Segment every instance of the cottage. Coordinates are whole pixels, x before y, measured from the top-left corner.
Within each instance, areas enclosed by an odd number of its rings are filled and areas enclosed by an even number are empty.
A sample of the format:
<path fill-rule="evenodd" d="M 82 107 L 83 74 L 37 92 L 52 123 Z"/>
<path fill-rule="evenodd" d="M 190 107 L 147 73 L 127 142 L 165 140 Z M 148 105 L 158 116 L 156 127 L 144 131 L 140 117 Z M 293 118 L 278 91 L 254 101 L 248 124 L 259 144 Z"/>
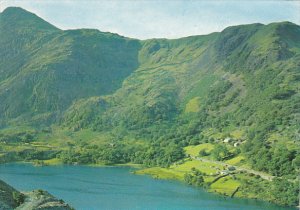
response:
<path fill-rule="evenodd" d="M 220 175 L 228 175 L 229 173 L 229 171 L 227 170 L 222 170 L 220 173 Z"/>
<path fill-rule="evenodd" d="M 236 147 L 240 146 L 241 142 L 235 142 L 234 145 L 234 147 Z"/>
<path fill-rule="evenodd" d="M 226 138 L 222 141 L 225 143 L 229 143 L 233 140 L 229 137 Z"/>

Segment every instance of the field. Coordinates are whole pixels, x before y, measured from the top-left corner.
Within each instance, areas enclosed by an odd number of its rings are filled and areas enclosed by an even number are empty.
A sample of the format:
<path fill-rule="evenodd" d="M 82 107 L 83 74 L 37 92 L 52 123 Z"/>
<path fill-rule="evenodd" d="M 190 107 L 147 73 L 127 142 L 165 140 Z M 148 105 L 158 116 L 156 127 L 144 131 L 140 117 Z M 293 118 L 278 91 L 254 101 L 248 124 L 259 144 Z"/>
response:
<path fill-rule="evenodd" d="M 217 175 L 224 169 L 224 165 L 216 163 L 212 161 L 203 161 L 191 158 L 187 158 L 172 165 L 168 168 L 155 167 L 142 169 L 135 171 L 135 174 L 146 174 L 159 179 L 173 179 L 181 181 L 184 181 L 185 174 L 189 173 L 193 170 L 199 170 L 204 176 L 204 182 L 208 187 L 207 191 L 225 195 L 231 196 L 235 191 L 241 184 L 236 178 L 235 175 L 229 175 L 219 179 L 216 182 L 215 179 L 221 175 Z M 187 155 L 194 157 L 198 156 L 199 152 L 204 149 L 208 152 L 210 152 L 214 149 L 214 145 L 210 143 L 205 143 L 194 146 L 188 146 L 184 148 Z M 241 156 L 237 156 L 225 162 L 233 165 L 240 163 L 244 158 Z"/>
<path fill-rule="evenodd" d="M 210 152 L 212 149 L 213 151 L 214 145 L 210 143 L 203 143 L 205 144 L 200 144 L 196 146 L 189 146 L 185 147 L 185 153 L 191 156 L 195 156 L 194 157 L 198 156 L 200 151 L 203 150 L 207 151 L 205 152 Z"/>

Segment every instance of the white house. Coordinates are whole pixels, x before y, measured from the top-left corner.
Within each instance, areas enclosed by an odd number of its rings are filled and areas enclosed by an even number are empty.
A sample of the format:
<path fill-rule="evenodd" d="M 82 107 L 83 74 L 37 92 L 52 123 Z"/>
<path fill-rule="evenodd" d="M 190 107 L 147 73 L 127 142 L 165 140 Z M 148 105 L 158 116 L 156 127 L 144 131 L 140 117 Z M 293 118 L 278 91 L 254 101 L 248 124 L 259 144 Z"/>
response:
<path fill-rule="evenodd" d="M 234 145 L 234 147 L 236 147 L 240 146 L 241 143 L 239 142 L 235 142 Z"/>
<path fill-rule="evenodd" d="M 229 137 L 226 138 L 222 141 L 225 143 L 229 143 L 233 140 Z"/>

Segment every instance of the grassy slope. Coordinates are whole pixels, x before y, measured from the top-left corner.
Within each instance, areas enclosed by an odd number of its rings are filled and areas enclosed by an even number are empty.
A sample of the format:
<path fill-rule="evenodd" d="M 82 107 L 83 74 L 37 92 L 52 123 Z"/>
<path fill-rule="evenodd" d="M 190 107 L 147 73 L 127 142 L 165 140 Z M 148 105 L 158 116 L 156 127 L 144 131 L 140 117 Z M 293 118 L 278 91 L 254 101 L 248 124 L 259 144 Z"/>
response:
<path fill-rule="evenodd" d="M 109 118 L 118 125 L 123 121 L 131 128 L 132 124 L 144 126 L 150 123 L 160 121 L 170 121 L 182 113 L 183 117 L 196 116 L 200 111 L 211 110 L 210 114 L 212 118 L 219 116 L 221 119 L 231 117 L 235 125 L 230 127 L 222 126 L 223 130 L 227 129 L 231 131 L 241 125 L 246 127 L 258 121 L 272 121 L 273 114 L 269 108 L 271 101 L 274 108 L 279 111 L 278 118 L 284 115 L 292 116 L 296 110 L 288 105 L 292 101 L 294 105 L 297 101 L 297 94 L 293 93 L 283 100 L 276 99 L 281 93 L 297 91 L 298 84 L 296 79 L 297 51 L 296 45 L 289 46 L 281 41 L 282 36 L 279 32 L 281 27 L 291 27 L 290 31 L 297 26 L 286 23 L 272 24 L 267 26 L 253 25 L 230 28 L 219 34 L 187 38 L 176 40 L 151 40 L 143 42 L 139 55 L 139 68 L 125 80 L 121 89 L 111 96 L 90 99 L 89 101 L 80 101 L 68 110 L 65 122 L 74 126 L 84 127 L 88 124 L 98 123 L 105 125 Z M 222 87 L 222 80 L 232 86 L 220 93 Z M 222 43 L 229 35 L 233 39 L 232 43 Z M 87 109 L 87 104 L 93 108 L 98 102 L 102 105 L 96 110 L 92 108 Z M 221 97 L 212 99 L 209 94 L 215 92 Z M 99 114 L 99 120 L 94 117 L 95 112 Z M 261 87 L 267 83 L 267 88 Z M 285 109 L 278 110 L 283 105 Z M 260 58 L 265 54 L 267 58 Z M 230 55 L 225 59 L 226 54 Z"/>
<path fill-rule="evenodd" d="M 286 22 L 266 25 L 258 24 L 230 27 L 221 32 L 203 36 L 189 37 L 175 40 L 157 39 L 142 41 L 134 40 L 108 33 L 104 33 L 94 30 L 82 30 L 62 31 L 39 19 L 35 16 L 18 9 L 9 9 L 0 14 L 0 26 L 2 30 L 0 64 L 1 68 L 0 87 L 1 109 L 2 119 L 9 118 L 11 123 L 24 125 L 24 122 L 43 122 L 58 113 L 64 115 L 59 128 L 54 126 L 51 132 L 38 132 L 36 140 L 29 144 L 17 142 L 1 144 L 2 151 L 24 151 L 30 149 L 41 151 L 74 149 L 79 152 L 88 145 L 107 145 L 113 142 L 118 145 L 139 145 L 143 148 L 156 142 L 161 138 L 160 144 L 175 142 L 182 147 L 212 138 L 216 139 L 225 137 L 229 135 L 235 138 L 249 141 L 249 131 L 262 128 L 269 132 L 261 140 L 274 150 L 288 144 L 288 149 L 299 149 L 294 139 L 294 134 L 298 127 L 296 114 L 299 110 L 299 57 L 300 53 L 299 26 Z M 154 174 L 163 173 L 165 177 L 182 179 L 184 173 L 195 167 L 204 172 L 213 173 L 212 165 L 200 165 L 192 160 L 166 169 L 157 168 L 145 170 Z M 223 178 L 213 184 L 212 188 L 216 191 L 230 193 L 221 186 L 237 185 L 237 180 Z M 243 164 L 243 154 L 227 161 L 234 164 Z M 201 146 L 187 148 L 188 153 L 196 154 Z M 6 23 L 8 18 L 15 19 L 16 24 L 12 27 Z M 7 31 L 16 34 L 9 37 Z M 22 16 L 23 23 L 19 23 L 20 19 L 18 15 Z M 206 182 L 212 181 L 208 175 Z M 57 161 L 53 158 L 49 163 Z"/>
<path fill-rule="evenodd" d="M 111 93 L 121 86 L 122 81 L 126 77 L 138 66 L 137 55 L 140 46 L 139 41 L 122 37 L 115 34 L 105 33 L 95 30 L 77 30 L 63 31 L 56 28 L 33 14 L 19 8 L 8 8 L 0 14 L 0 28 L 1 32 L 0 49 L 1 54 L 0 67 L 1 74 L 0 79 L 0 100 L 4 102 L 0 106 L 1 119 L 10 119 L 18 117 L 13 123 L 18 124 L 30 121 L 45 122 L 48 118 L 53 121 L 53 117 L 66 109 L 74 100 L 87 97 Z"/>
<path fill-rule="evenodd" d="M 236 191 L 238 187 L 241 187 L 243 182 L 250 180 L 257 181 L 257 178 L 254 178 L 251 174 L 247 173 L 237 173 L 235 172 L 231 175 L 221 178 L 214 182 L 215 179 L 221 175 L 217 174 L 224 169 L 224 165 L 212 162 L 206 162 L 187 158 L 183 161 L 180 161 L 172 165 L 168 168 L 155 167 L 136 170 L 134 174 L 143 175 L 149 175 L 154 178 L 161 179 L 172 179 L 182 181 L 184 181 L 184 175 L 190 173 L 192 169 L 196 169 L 204 174 L 204 182 L 206 186 L 207 191 L 223 195 L 230 196 Z M 209 143 L 206 143 L 194 146 L 189 146 L 185 147 L 185 151 L 187 155 L 191 155 L 195 157 L 199 156 L 199 151 L 202 149 L 206 149 L 207 151 L 211 151 L 214 145 Z M 243 197 L 263 199 L 259 196 L 261 195 L 256 195 L 249 190 L 248 194 L 243 193 L 238 190 L 234 197 Z M 226 163 L 238 166 L 242 158 L 241 156 L 238 156 L 226 161 Z M 209 155 L 206 159 L 210 159 Z"/>

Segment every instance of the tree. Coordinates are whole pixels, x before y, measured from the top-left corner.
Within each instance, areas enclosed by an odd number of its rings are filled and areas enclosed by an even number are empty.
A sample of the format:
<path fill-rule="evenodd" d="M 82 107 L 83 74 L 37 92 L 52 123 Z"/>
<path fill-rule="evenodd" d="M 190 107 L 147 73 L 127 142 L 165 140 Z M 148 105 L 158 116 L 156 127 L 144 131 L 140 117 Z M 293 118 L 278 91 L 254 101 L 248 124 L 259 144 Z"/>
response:
<path fill-rule="evenodd" d="M 219 145 L 216 145 L 214 149 L 213 149 L 211 153 L 212 153 L 213 158 L 217 160 L 221 160 L 225 157 L 227 157 L 230 153 L 226 146 L 218 144 Z"/>
<path fill-rule="evenodd" d="M 207 156 L 210 154 L 206 152 L 206 149 L 201 149 L 199 152 L 199 156 Z"/>
<path fill-rule="evenodd" d="M 25 199 L 25 195 L 16 191 L 13 191 L 13 195 L 12 193 L 13 197 L 13 199 L 17 204 L 18 206 L 22 204 L 23 203 Z"/>

